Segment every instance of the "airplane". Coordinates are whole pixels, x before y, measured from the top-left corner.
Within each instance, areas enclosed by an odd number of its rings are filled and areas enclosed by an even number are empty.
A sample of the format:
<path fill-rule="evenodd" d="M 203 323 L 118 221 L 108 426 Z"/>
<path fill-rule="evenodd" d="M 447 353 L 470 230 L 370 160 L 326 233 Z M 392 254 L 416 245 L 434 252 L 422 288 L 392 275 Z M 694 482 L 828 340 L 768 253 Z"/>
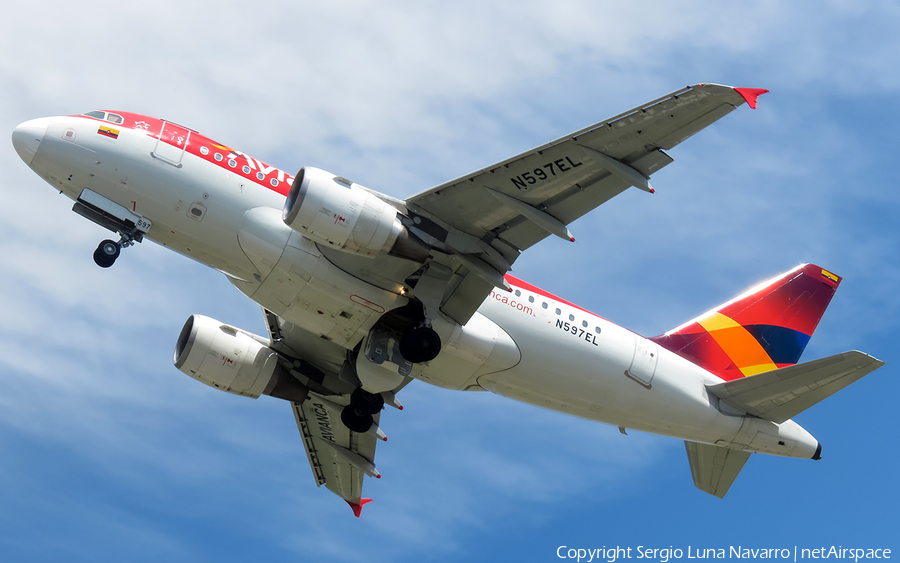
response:
<path fill-rule="evenodd" d="M 752 453 L 819 460 L 823 446 L 792 417 L 885 364 L 863 352 L 851 351 L 799 364 L 799 359 L 842 278 L 814 264 L 802 264 L 661 335 L 647 339 L 508 273 L 521 253 L 550 235 L 574 242 L 568 224 L 631 187 L 653 193 L 649 176 L 674 161 L 666 152 L 745 103 L 753 109 L 766 90 L 697 83 L 529 151 L 401 200 L 307 165 L 293 175 L 171 121 L 128 112 L 104 110 L 25 121 L 11 133 L 16 152 L 33 171 L 74 202 L 73 211 L 119 235 L 101 242 L 92 255 L 98 267 L 110 268 L 122 251 L 146 238 L 222 272 L 238 290 L 261 306 L 268 332 L 263 337 L 199 314 L 190 315 L 177 338 L 173 360 L 178 370 L 215 389 L 252 398 L 266 395 L 290 402 L 316 484 L 342 497 L 360 517 L 364 476 L 381 478 L 374 461 L 376 445 L 387 438 L 380 425 L 383 407 L 403 408 L 397 394 L 414 379 L 451 390 L 484 391 L 585 419 L 684 440 L 695 487 L 722 499 Z"/>

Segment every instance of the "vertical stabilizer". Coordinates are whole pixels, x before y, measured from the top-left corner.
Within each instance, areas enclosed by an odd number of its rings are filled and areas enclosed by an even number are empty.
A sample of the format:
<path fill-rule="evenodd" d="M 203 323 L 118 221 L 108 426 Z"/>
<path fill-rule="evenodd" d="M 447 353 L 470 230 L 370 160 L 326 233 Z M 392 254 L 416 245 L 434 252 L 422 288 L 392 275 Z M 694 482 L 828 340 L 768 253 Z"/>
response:
<path fill-rule="evenodd" d="M 676 353 L 727 381 L 766 372 L 796 364 L 841 281 L 840 277 L 816 265 L 805 264 L 760 284 L 734 299 L 665 334 L 651 339 L 661 346 Z"/>

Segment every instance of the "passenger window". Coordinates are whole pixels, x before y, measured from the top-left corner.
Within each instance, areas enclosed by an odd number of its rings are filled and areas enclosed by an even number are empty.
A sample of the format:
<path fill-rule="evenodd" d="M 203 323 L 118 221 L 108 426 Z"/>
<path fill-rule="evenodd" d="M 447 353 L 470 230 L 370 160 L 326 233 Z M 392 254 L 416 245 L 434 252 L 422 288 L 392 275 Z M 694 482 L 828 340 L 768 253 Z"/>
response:
<path fill-rule="evenodd" d="M 519 290 L 515 290 L 515 296 L 519 297 L 520 295 L 521 297 L 521 291 Z"/>
<path fill-rule="evenodd" d="M 555 312 L 557 315 L 561 315 L 561 309 L 557 308 L 556 307 Z"/>
<path fill-rule="evenodd" d="M 542 303 L 542 308 L 544 309 L 548 309 L 548 304 L 545 302 Z"/>
<path fill-rule="evenodd" d="M 587 321 L 583 321 L 582 324 L 583 328 L 587 328 L 588 327 L 588 323 Z"/>
<path fill-rule="evenodd" d="M 570 314 L 569 317 L 568 315 L 569 321 L 573 321 L 575 320 L 574 315 Z"/>
<path fill-rule="evenodd" d="M 530 295 L 528 299 L 530 303 L 534 303 L 534 297 Z"/>
<path fill-rule="evenodd" d="M 598 326 L 596 327 L 595 328 L 595 332 L 598 334 L 602 333 L 601 332 L 601 328 Z"/>

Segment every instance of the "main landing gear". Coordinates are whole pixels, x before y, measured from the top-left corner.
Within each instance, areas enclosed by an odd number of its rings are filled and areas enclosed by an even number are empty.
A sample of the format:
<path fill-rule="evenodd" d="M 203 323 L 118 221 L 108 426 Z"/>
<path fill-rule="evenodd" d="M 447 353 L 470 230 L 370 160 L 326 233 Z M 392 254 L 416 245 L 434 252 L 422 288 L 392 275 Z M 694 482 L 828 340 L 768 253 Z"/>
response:
<path fill-rule="evenodd" d="M 412 363 L 421 363 L 430 361 L 437 357 L 441 349 L 441 341 L 439 336 L 435 330 L 427 324 L 423 324 L 403 334 L 399 342 L 399 346 L 400 352 L 405 359 Z"/>
<path fill-rule="evenodd" d="M 351 403 L 344 408 L 341 413 L 341 421 L 351 432 L 362 433 L 368 432 L 374 423 L 373 415 L 379 412 L 384 407 L 384 399 L 382 395 L 370 393 L 359 387 L 350 395 Z"/>

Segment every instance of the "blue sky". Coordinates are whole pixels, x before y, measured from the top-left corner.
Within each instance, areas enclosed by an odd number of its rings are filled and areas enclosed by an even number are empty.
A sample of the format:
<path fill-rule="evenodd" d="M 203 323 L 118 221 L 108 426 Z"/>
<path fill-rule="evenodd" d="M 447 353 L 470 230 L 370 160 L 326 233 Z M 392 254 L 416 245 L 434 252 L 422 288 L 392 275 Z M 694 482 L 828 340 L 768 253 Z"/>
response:
<path fill-rule="evenodd" d="M 889 364 L 795 419 L 824 444 L 822 462 L 753 456 L 724 501 L 695 490 L 681 441 L 615 429 L 522 405 L 488 394 L 453 393 L 416 382 L 403 391 L 404 412 L 388 411 L 381 422 L 391 440 L 378 449 L 377 464 L 385 478 L 365 484 L 374 501 L 357 521 L 342 501 L 315 485 L 290 410 L 276 399 L 249 400 L 214 391 L 181 374 L 170 364 L 174 340 L 189 314 L 205 314 L 259 333 L 266 331 L 258 310 L 217 273 L 147 242 L 127 251 L 108 272 L 95 267 L 90 254 L 107 232 L 70 212 L 71 204 L 26 168 L 8 143 L 0 153 L 0 249 L 4 258 L 0 302 L 0 561 L 410 561 L 556 561 L 557 547 L 816 547 L 832 545 L 897 548 L 896 335 L 900 326 L 900 199 L 895 178 L 900 10 L 891 2 L 631 2 L 422 2 L 259 3 L 218 2 L 213 9 L 166 0 L 140 6 L 93 0 L 77 3 L 50 1 L 9 8 L 0 24 L 0 129 L 8 132 L 25 119 L 105 108 L 141 112 L 176 121 L 287 170 L 313 165 L 403 198 L 698 81 L 770 88 L 756 112 L 744 107 L 670 152 L 676 161 L 653 177 L 656 195 L 629 191 L 570 226 L 578 243 L 547 239 L 516 262 L 514 274 L 646 336 L 660 333 L 800 262 L 816 262 L 845 277 L 803 360 L 860 348 Z"/>

